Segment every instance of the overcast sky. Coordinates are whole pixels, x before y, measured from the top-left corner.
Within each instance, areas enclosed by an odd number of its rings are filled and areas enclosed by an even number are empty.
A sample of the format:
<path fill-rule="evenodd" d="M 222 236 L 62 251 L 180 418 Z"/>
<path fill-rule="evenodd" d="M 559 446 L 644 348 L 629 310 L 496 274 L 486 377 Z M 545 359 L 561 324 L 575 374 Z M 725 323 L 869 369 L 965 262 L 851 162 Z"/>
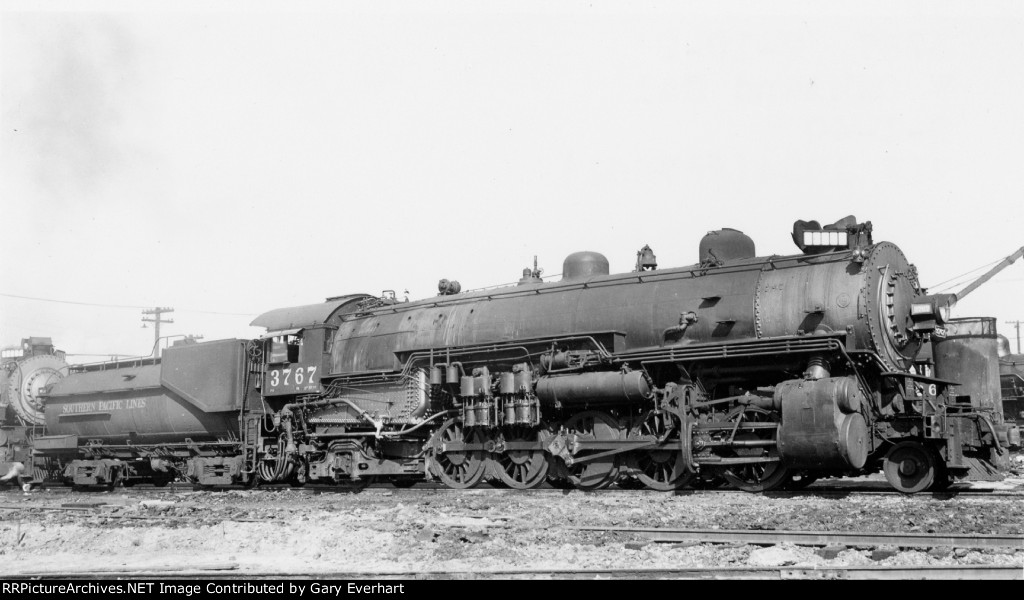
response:
<path fill-rule="evenodd" d="M 148 354 L 153 333 L 142 328 L 140 306 L 175 307 L 163 334 L 203 334 L 207 340 L 258 335 L 248 324 L 260 312 L 348 293 L 408 290 L 411 299 L 433 296 L 438 278 L 458 279 L 465 289 L 515 281 L 536 254 L 547 275 L 559 274 L 564 256 L 581 249 L 604 252 L 614 273 L 631 270 L 639 247 L 651 244 L 662 267 L 693 264 L 702 234 L 725 226 L 740 229 L 756 240 L 758 255 L 795 253 L 790 231 L 796 219 L 832 222 L 849 214 L 874 223 L 875 238 L 900 245 L 928 287 L 998 260 L 1024 245 L 1024 6 L 1021 2 L 735 3 L 473 2 L 365 3 L 84 3 L 0 2 L 0 345 L 16 344 L 23 336 L 51 336 L 59 347 L 73 354 Z M 1009 320 L 1024 319 L 1024 264 L 1021 260 L 960 304 L 957 316 L 993 315 L 1012 340 Z"/>

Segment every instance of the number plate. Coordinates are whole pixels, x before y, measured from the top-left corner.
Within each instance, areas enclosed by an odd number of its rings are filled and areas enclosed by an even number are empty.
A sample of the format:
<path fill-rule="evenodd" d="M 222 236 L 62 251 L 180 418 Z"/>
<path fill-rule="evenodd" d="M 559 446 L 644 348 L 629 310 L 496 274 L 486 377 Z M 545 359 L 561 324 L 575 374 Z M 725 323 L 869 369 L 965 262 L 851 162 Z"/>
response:
<path fill-rule="evenodd" d="M 318 367 L 291 364 L 267 369 L 264 377 L 263 388 L 264 395 L 273 395 L 307 393 L 319 392 L 319 380 Z"/>

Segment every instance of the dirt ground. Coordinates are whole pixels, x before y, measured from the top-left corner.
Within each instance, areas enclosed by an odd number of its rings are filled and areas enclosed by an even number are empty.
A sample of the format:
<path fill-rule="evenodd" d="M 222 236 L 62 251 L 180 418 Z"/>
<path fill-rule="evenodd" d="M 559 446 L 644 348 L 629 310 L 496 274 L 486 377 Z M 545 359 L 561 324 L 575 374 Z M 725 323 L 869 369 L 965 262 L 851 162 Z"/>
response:
<path fill-rule="evenodd" d="M 458 492 L 438 489 L 373 487 L 358 493 L 284 489 L 210 492 L 125 489 L 106 493 L 0 492 L 0 577 L 12 577 L 42 572 L 70 573 L 114 569 L 193 569 L 229 567 L 242 578 L 247 573 L 313 574 L 352 571 L 494 570 L 512 568 L 627 568 L 892 565 L 1020 565 L 1024 569 L 1024 551 L 938 549 L 930 551 L 848 547 L 820 548 L 786 545 L 764 547 L 742 544 L 652 543 L 628 534 L 575 530 L 580 526 L 610 526 L 733 529 L 1024 534 L 1024 479 L 1011 479 L 988 487 L 1022 493 L 1016 496 L 859 494 L 761 495 L 732 492 L 671 494 L 613 489 L 594 493 L 552 490 L 519 491 L 482 488 Z"/>

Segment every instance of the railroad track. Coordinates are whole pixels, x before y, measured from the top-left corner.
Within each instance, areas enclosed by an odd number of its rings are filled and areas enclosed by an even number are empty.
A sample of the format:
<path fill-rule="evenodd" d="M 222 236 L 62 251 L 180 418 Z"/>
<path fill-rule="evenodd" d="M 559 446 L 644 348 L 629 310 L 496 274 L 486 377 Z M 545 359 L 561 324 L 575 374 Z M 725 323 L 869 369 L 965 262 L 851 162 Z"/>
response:
<path fill-rule="evenodd" d="M 941 548 L 992 549 L 1016 551 L 1024 551 L 1024 535 L 1014 534 L 912 533 L 769 530 L 750 530 L 643 528 L 611 526 L 556 526 L 549 529 L 580 533 L 599 533 L 638 537 L 653 543 L 689 543 L 772 545 L 785 543 L 812 546 L 890 546 L 902 548 Z M 156 515 L 131 515 L 102 512 L 104 508 L 120 508 L 120 505 L 92 504 L 83 503 L 48 506 L 31 504 L 13 505 L 0 505 L 0 511 L 31 511 L 58 512 L 91 518 L 176 522 L 207 522 L 211 518 L 207 516 Z M 450 515 L 464 519 L 465 524 L 448 525 L 453 528 L 474 527 L 473 521 L 477 519 L 489 521 L 487 527 L 490 531 L 523 529 L 524 525 L 511 522 L 493 524 L 495 520 L 508 520 L 493 516 L 477 517 L 473 515 Z M 217 521 L 228 522 L 276 523 L 284 525 L 283 521 L 225 516 Z"/>
<path fill-rule="evenodd" d="M 635 535 L 653 542 L 666 543 L 692 542 L 705 543 L 736 543 L 760 545 L 773 545 L 787 543 L 799 545 L 822 546 L 838 545 L 849 546 L 894 546 L 902 548 L 941 548 L 999 549 L 1024 550 L 1024 535 L 925 533 L 846 532 L 796 531 L 774 530 L 692 530 L 684 529 L 581 526 L 573 529 L 578 531 L 597 532 Z"/>
<path fill-rule="evenodd" d="M 402 580 L 407 581 L 430 580 L 583 579 L 627 579 L 631 580 L 674 579 L 843 580 L 1024 580 L 1024 570 L 1021 566 L 993 565 L 915 566 L 898 567 L 884 566 L 848 566 L 826 567 L 805 566 L 777 567 L 669 568 L 509 569 L 474 571 L 463 570 L 381 571 L 319 571 L 307 573 L 238 571 L 230 565 L 206 569 L 188 567 L 147 570 L 44 571 L 12 573 L 3 576 L 44 580 L 144 578 L 219 580 L 242 579 L 249 581 L 263 579 L 293 579 L 310 578 L 340 580 Z"/>
<path fill-rule="evenodd" d="M 347 488 L 330 486 L 313 486 L 298 488 L 285 485 L 260 486 L 257 490 L 270 493 L 288 491 L 305 494 L 345 494 L 388 491 L 394 494 L 411 495 L 426 493 L 485 494 L 536 494 L 561 496 L 574 491 L 543 487 L 529 490 L 523 490 L 483 486 L 471 489 L 453 489 L 435 484 L 421 484 L 411 488 L 398 488 L 388 485 L 377 485 L 355 492 Z M 768 498 L 842 497 L 859 496 L 899 496 L 898 491 L 868 487 L 837 486 L 833 487 L 812 487 L 807 489 L 764 492 L 756 495 Z M 948 499 L 958 497 L 978 497 L 987 498 L 1024 497 L 1024 490 L 1002 490 L 982 488 L 948 489 L 941 492 L 922 492 L 911 497 L 926 499 Z M 187 483 L 160 488 L 142 485 L 117 490 L 113 493 L 128 493 L 136 495 L 163 495 L 189 493 L 199 491 L 213 494 L 246 489 L 240 486 L 198 490 Z M 110 490 L 74 490 L 70 488 L 54 486 L 35 490 L 30 494 L 79 495 L 84 496 L 108 494 Z M 671 493 L 677 496 L 695 496 L 735 494 L 749 496 L 750 492 L 724 488 L 707 490 L 682 489 Z M 653 491 L 624 489 L 613 487 L 602 490 L 582 492 L 588 494 L 660 494 Z M 19 489 L 0 490 L 0 495 L 23 495 Z"/>

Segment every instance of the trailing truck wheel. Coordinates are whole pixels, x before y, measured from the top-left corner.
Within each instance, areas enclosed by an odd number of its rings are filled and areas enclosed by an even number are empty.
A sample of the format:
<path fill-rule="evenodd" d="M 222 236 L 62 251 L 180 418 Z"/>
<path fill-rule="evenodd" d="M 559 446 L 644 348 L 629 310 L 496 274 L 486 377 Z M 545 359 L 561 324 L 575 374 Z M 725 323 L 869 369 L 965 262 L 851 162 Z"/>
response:
<path fill-rule="evenodd" d="M 904 441 L 893 446 L 886 455 L 883 465 L 883 470 L 888 483 L 899 492 L 909 494 L 916 493 L 927 489 L 935 482 L 937 469 L 935 458 L 931 450 L 919 442 L 911 441 Z"/>

